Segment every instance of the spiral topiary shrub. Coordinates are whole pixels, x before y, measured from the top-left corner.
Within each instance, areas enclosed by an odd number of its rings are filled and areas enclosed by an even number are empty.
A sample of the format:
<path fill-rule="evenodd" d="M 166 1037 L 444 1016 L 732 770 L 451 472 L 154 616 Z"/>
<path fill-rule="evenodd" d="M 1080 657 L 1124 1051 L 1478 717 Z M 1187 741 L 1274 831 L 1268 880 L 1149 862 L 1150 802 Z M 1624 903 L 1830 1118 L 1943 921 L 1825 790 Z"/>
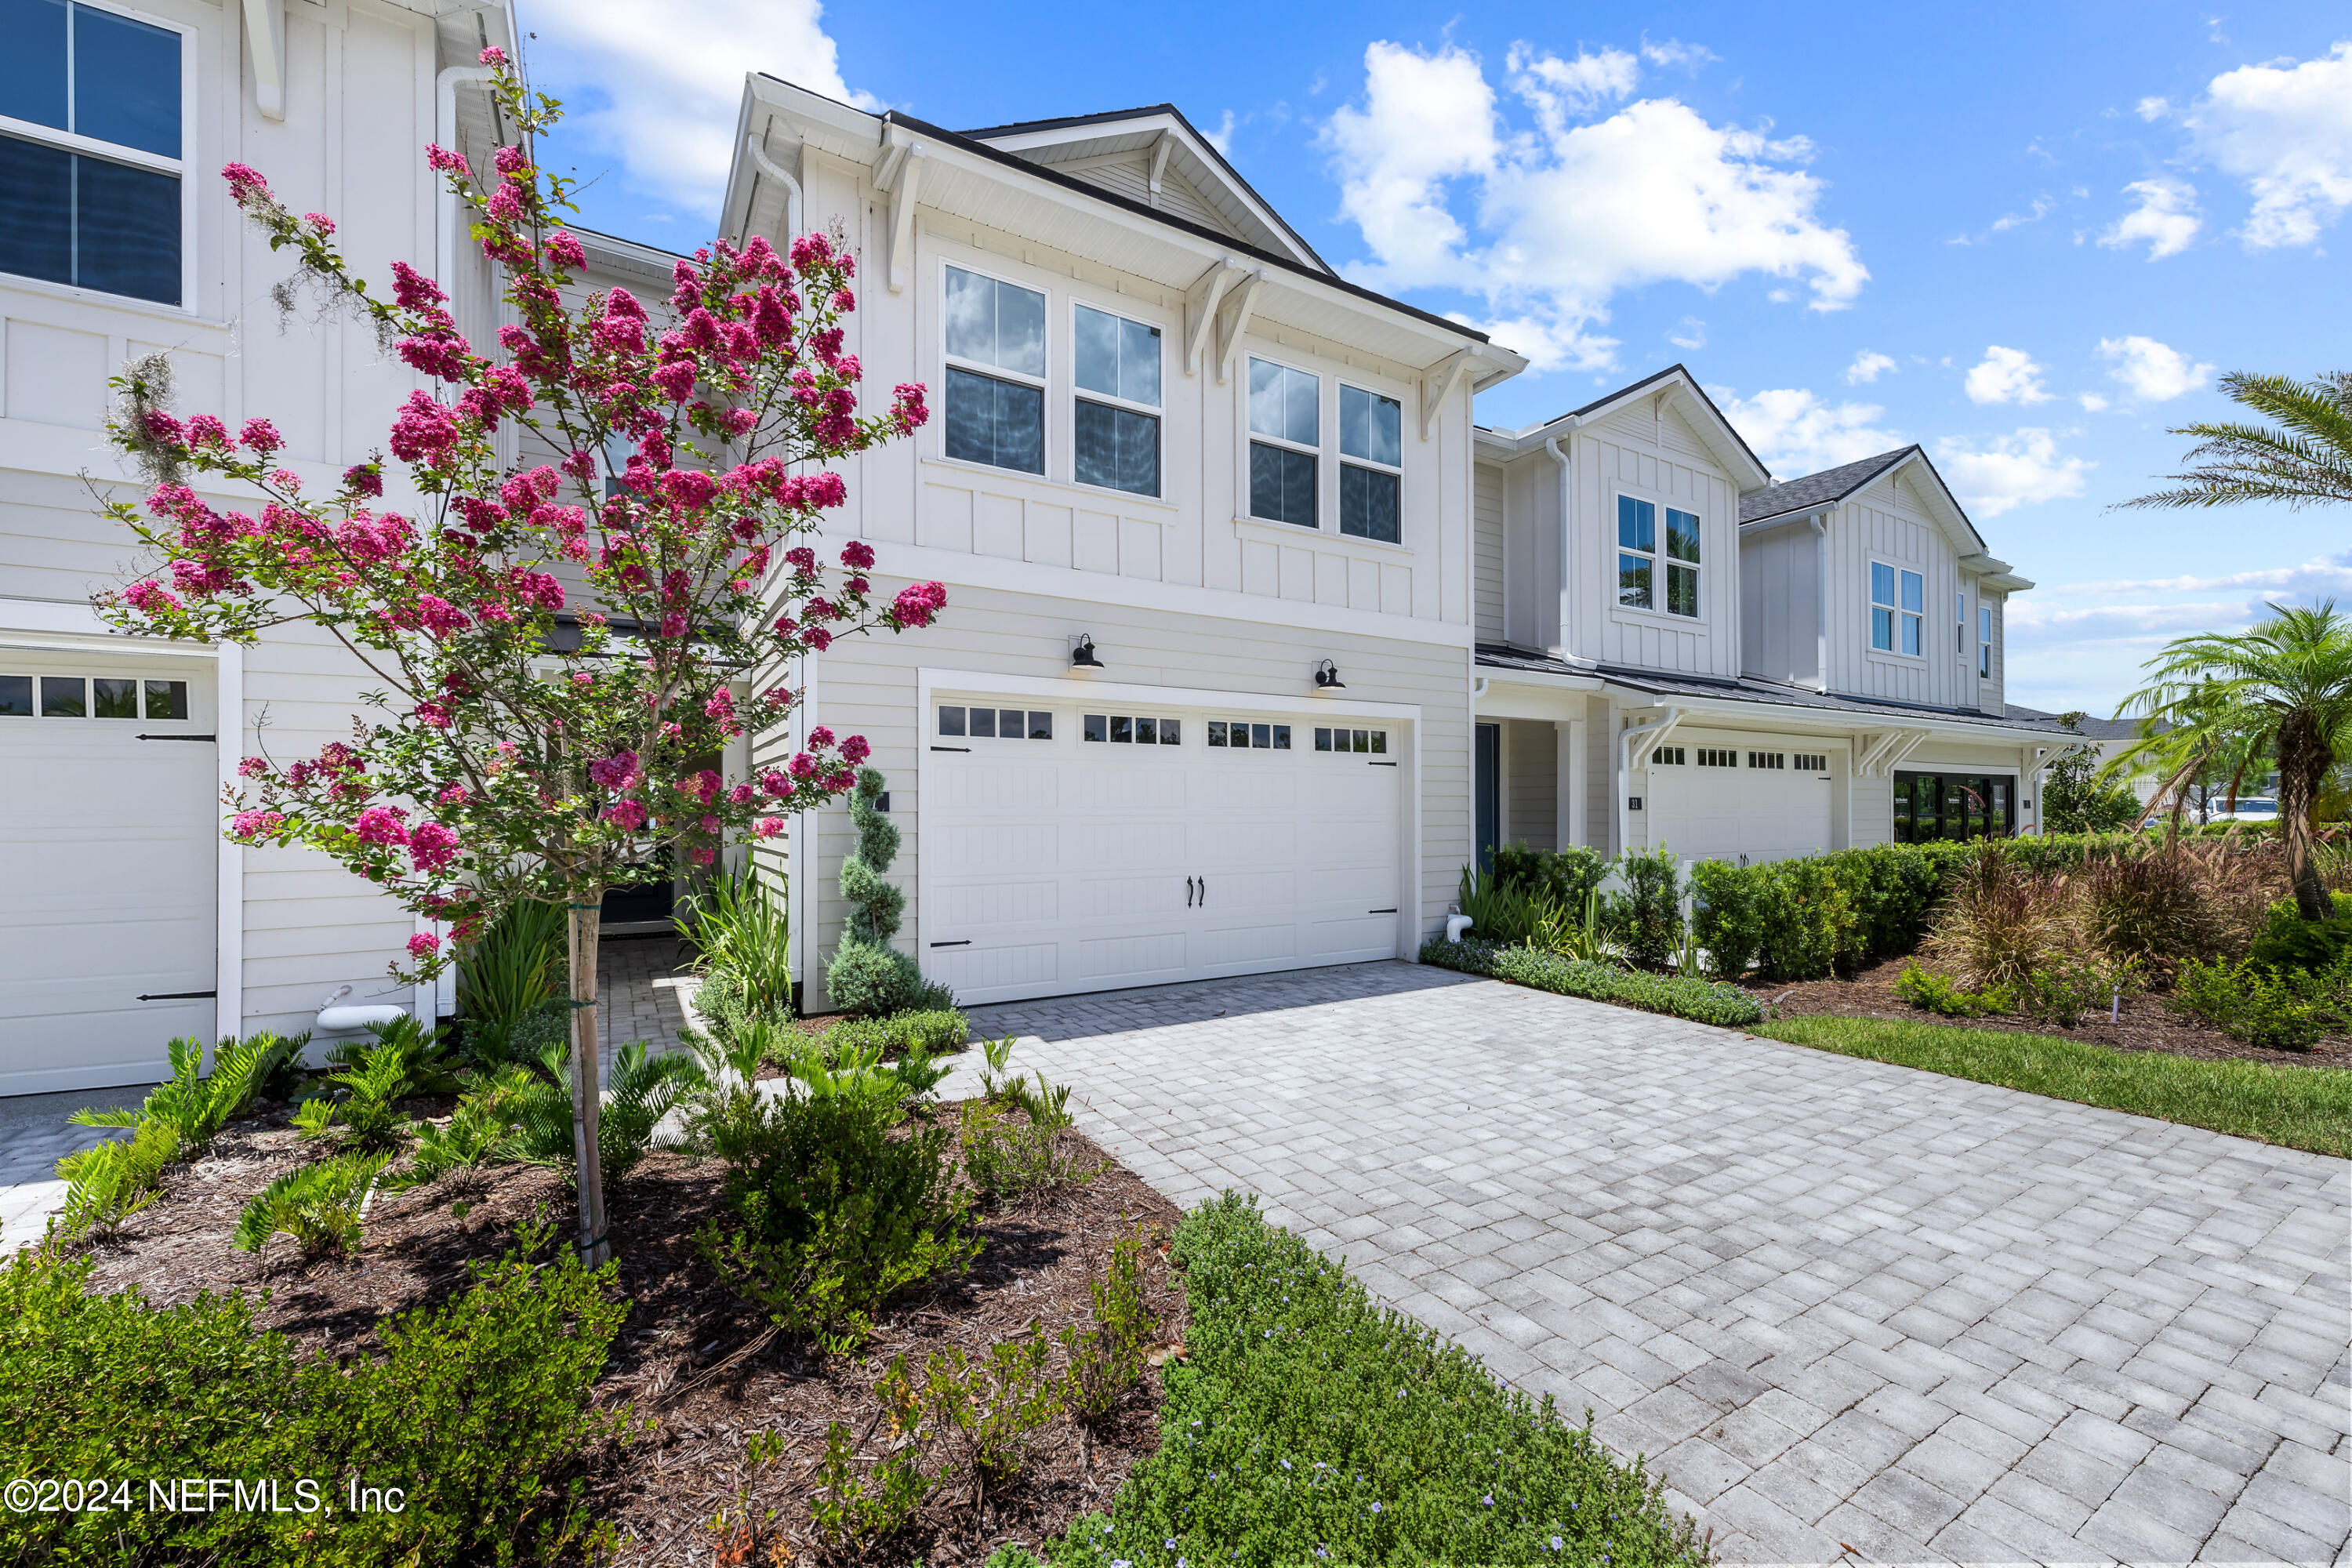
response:
<path fill-rule="evenodd" d="M 848 805 L 857 835 L 856 847 L 843 861 L 838 881 L 843 895 L 852 907 L 838 947 L 827 968 L 827 985 L 834 1006 L 847 1013 L 881 1016 L 918 1006 L 953 1005 L 943 987 L 927 984 L 913 959 L 889 945 L 899 928 L 905 902 L 904 890 L 883 879 L 900 846 L 900 831 L 876 805 L 887 787 L 886 776 L 875 768 L 860 768 Z"/>

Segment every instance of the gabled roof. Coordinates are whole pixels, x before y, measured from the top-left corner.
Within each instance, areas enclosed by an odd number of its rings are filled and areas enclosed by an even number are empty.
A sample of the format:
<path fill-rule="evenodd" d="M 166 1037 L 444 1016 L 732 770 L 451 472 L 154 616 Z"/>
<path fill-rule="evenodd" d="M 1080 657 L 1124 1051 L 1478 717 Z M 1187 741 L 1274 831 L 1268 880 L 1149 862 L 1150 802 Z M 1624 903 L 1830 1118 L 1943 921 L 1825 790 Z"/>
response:
<path fill-rule="evenodd" d="M 2140 721 L 2136 720 L 2103 719 L 2086 714 L 2073 729 L 2084 739 L 2106 742 L 2132 742 L 2140 739 Z M 2009 703 L 2004 708 L 2005 715 L 2014 721 L 2060 723 L 2063 716 Z M 2159 731 L 2169 726 L 2158 725 Z"/>
<path fill-rule="evenodd" d="M 1926 477 L 1919 488 L 1932 519 L 1943 531 L 1965 570 L 1977 574 L 1985 587 L 2010 593 L 2032 588 L 2034 584 L 1990 554 L 1987 544 L 1922 447 L 1916 444 L 1783 482 L 1741 499 L 1741 528 L 1767 525 L 1839 505 L 1870 485 L 1915 468 Z"/>
<path fill-rule="evenodd" d="M 1171 142 L 1168 162 L 1233 230 L 1233 237 L 1283 252 L 1328 274 L 1334 271 L 1172 102 L 1129 109 L 998 125 L 961 132 L 969 139 L 1018 153 L 1032 163 L 1046 165 L 1147 153 L 1164 137 Z"/>
<path fill-rule="evenodd" d="M 1489 444 L 1522 451 L 1585 422 L 1602 417 L 1625 405 L 1663 391 L 1669 392 L 1703 440 L 1706 440 L 1727 469 L 1738 477 L 1738 488 L 1744 492 L 1770 484 L 1769 471 L 1684 364 L 1677 363 L 1554 418 L 1517 430 L 1480 430 Z"/>
<path fill-rule="evenodd" d="M 1741 498 L 1740 521 L 1745 524 L 1795 512 L 1811 510 L 1835 504 L 1862 489 L 1920 447 L 1912 446 L 1778 483 Z"/>

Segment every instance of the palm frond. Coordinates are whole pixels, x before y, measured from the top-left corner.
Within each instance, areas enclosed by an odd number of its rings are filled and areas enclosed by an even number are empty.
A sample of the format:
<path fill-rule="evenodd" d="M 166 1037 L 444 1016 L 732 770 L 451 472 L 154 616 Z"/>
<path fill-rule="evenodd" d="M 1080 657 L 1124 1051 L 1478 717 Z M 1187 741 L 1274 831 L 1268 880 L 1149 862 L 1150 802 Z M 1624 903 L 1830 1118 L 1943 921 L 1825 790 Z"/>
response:
<path fill-rule="evenodd" d="M 2114 504 L 2118 508 L 2169 509 L 2220 506 L 2254 500 L 2276 502 L 2290 508 L 2352 501 L 2352 374 L 2338 373 L 2310 384 L 2280 375 L 2231 372 L 2221 384 L 2235 402 L 2277 421 L 2276 426 L 2231 422 L 2202 422 L 2174 428 L 2172 433 L 2195 437 L 2198 443 L 2187 455 L 2188 470 L 2166 477 L 2174 487 Z"/>

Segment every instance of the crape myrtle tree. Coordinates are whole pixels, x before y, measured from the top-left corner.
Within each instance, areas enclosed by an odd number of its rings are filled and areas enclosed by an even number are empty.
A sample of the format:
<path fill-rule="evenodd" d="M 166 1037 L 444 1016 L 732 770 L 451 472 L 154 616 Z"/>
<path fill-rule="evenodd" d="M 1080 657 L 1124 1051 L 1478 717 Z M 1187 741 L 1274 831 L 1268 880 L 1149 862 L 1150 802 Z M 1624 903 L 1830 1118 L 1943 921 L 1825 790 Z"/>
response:
<path fill-rule="evenodd" d="M 783 725 L 800 697 L 761 678 L 845 635 L 924 626 L 945 604 L 936 582 L 877 598 L 870 547 L 849 542 L 833 566 L 796 539 L 845 498 L 841 478 L 818 467 L 907 434 L 927 418 L 922 386 L 900 384 L 885 414 L 858 413 L 859 362 L 841 350 L 855 266 L 837 242 L 812 233 L 781 255 L 762 238 L 717 243 L 678 261 L 662 326 L 624 289 L 563 300 L 586 257 L 560 222 L 571 184 L 537 167 L 530 148 L 560 113 L 491 48 L 492 89 L 521 135 L 486 171 L 436 145 L 426 160 L 475 214 L 471 234 L 502 276 L 514 317 L 489 358 L 461 336 L 441 286 L 398 261 L 389 302 L 351 272 L 324 215 L 291 213 L 252 168 L 224 169 L 238 205 L 327 300 L 366 319 L 401 360 L 441 384 L 400 406 L 387 443 L 423 500 L 416 517 L 382 508 L 382 457 L 352 468 L 323 496 L 277 459 L 285 442 L 261 417 L 232 436 L 217 416 L 173 415 L 163 366 L 127 366 L 110 432 L 152 481 L 142 508 L 122 500 L 107 507 L 145 546 L 152 570 L 98 603 L 116 627 L 142 635 L 245 642 L 294 621 L 325 628 L 373 672 L 351 737 L 299 761 L 247 756 L 226 801 L 234 841 L 317 848 L 450 931 L 414 937 L 394 976 L 421 984 L 519 900 L 567 905 L 581 1246 L 593 1263 L 606 1255 L 597 1138 L 596 944 L 604 889 L 715 858 L 725 843 L 782 833 L 786 816 L 848 792 L 868 744 L 814 726 L 788 763 L 733 780 L 707 765 L 735 736 Z M 251 511 L 215 510 L 188 482 L 252 496 Z M 599 454 L 629 453 L 609 497 Z M 500 447 L 558 455 L 553 463 L 500 460 Z"/>

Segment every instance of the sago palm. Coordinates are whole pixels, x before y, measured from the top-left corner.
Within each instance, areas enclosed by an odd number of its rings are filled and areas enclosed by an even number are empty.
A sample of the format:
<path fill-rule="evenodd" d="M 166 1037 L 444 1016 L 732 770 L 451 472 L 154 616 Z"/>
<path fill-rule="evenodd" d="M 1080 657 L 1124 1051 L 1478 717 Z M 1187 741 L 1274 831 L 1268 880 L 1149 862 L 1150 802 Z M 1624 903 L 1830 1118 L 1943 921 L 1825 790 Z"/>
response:
<path fill-rule="evenodd" d="M 2272 426 L 2206 421 L 2173 428 L 2170 433 L 2199 438 L 2187 456 L 2187 471 L 2169 476 L 2177 486 L 2116 504 L 2126 507 L 2165 508 L 2210 507 L 2249 501 L 2276 501 L 2294 508 L 2317 504 L 2352 502 L 2352 372 L 2337 372 L 2306 384 L 2284 375 L 2231 373 L 2220 384 L 2235 402 L 2276 422 Z"/>
<path fill-rule="evenodd" d="M 2136 713 L 2163 735 L 2138 743 L 2183 760 L 2201 750 L 2209 755 L 2255 747 L 2276 757 L 2279 811 L 2297 904 L 2305 919 L 2324 920 L 2332 912 L 2313 851 L 2313 805 L 2329 772 L 2352 748 L 2352 620 L 2338 615 L 2332 599 L 2314 608 L 2271 605 L 2272 616 L 2242 633 L 2196 635 L 2173 640 L 2147 667 L 2150 682 L 2118 706 L 2117 718 Z"/>

